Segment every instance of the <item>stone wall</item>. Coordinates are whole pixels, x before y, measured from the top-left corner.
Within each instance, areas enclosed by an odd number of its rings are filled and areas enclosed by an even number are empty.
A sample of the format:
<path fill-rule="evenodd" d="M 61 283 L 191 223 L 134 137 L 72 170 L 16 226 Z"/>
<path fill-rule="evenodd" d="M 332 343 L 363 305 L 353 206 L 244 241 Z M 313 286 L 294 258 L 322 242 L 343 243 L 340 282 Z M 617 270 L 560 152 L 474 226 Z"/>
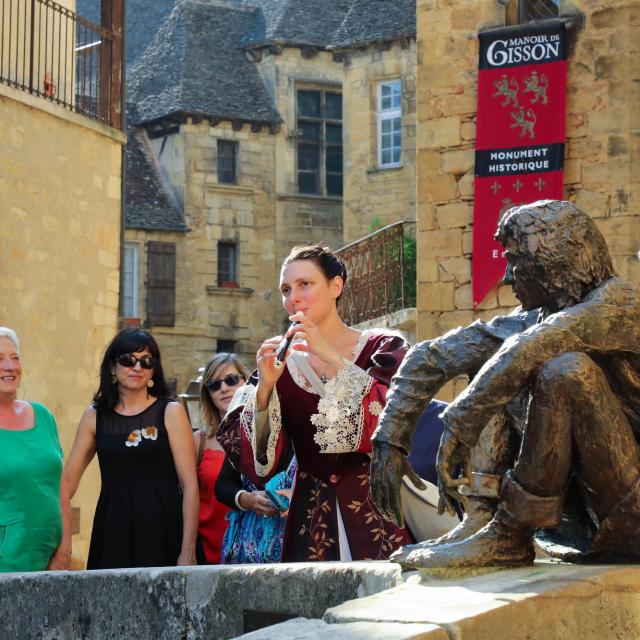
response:
<path fill-rule="evenodd" d="M 416 173 L 415 164 L 416 142 L 416 41 L 412 40 L 380 48 L 373 46 L 344 53 L 344 76 L 343 93 L 345 161 L 344 215 L 344 243 L 356 240 L 372 232 L 375 226 L 382 226 L 403 220 L 416 220 Z M 379 82 L 400 79 L 402 83 L 402 149 L 401 166 L 392 168 L 378 168 L 377 122 L 377 91 Z"/>
<path fill-rule="evenodd" d="M 505 8 L 493 0 L 454 0 L 444 3 L 433 0 L 418 0 L 418 89 L 417 93 L 418 251 L 418 338 L 426 339 L 479 318 L 489 318 L 518 304 L 509 287 L 497 286 L 474 312 L 471 295 L 471 267 L 474 151 L 479 30 L 505 25 Z M 618 274 L 640 285 L 638 205 L 640 198 L 640 159 L 639 155 L 640 89 L 637 80 L 638 38 L 634 36 L 640 23 L 640 0 L 596 2 L 592 0 L 577 0 L 560 4 L 561 13 L 582 16 L 584 26 L 571 30 L 567 82 L 567 141 L 564 179 L 566 199 L 574 200 L 595 219 L 607 239 Z M 451 386 L 442 396 L 451 397 Z"/>
<path fill-rule="evenodd" d="M 279 619 L 298 616 L 320 618 L 327 609 L 345 601 L 369 596 L 402 583 L 399 565 L 378 562 L 336 563 L 312 563 L 106 570 L 99 571 L 4 574 L 0 577 L 0 637 L 24 640 L 53 638 L 57 640 L 133 638 L 161 640 L 196 640 L 200 639 L 223 640 L 269 623 L 269 613 L 281 614 Z"/>
<path fill-rule="evenodd" d="M 119 283 L 121 147 L 124 141 L 123 135 L 46 101 L 0 84 L 0 135 L 3 145 L 0 161 L 0 246 L 0 324 L 15 328 L 21 340 L 24 375 L 20 397 L 44 403 L 55 414 L 65 454 L 69 452 L 78 422 L 97 387 L 97 374 L 103 349 L 117 329 Z M 74 541 L 75 550 L 82 555 L 86 551 L 99 485 L 97 466 L 94 462 L 86 472 L 73 505 L 80 508 L 80 533 Z"/>

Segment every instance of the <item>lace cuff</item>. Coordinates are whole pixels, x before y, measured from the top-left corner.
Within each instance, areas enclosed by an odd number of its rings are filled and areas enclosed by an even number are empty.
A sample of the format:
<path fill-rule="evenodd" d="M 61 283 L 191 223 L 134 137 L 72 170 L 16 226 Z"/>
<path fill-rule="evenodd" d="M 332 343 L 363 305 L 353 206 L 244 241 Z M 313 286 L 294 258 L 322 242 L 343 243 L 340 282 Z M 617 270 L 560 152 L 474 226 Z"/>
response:
<path fill-rule="evenodd" d="M 252 447 L 256 474 L 260 477 L 266 477 L 273 467 L 275 462 L 277 445 L 282 425 L 279 398 L 274 388 L 266 413 L 266 421 L 255 409 L 255 393 L 247 400 L 240 417 L 242 427 Z M 264 448 L 264 436 L 268 433 L 266 445 L 266 450 L 258 450 Z M 264 459 L 266 455 L 266 463 L 262 464 L 258 458 Z"/>
<path fill-rule="evenodd" d="M 360 445 L 365 417 L 362 401 L 369 393 L 375 380 L 365 371 L 350 361 L 345 360 L 345 366 L 337 372 L 336 376 L 326 384 L 324 397 L 318 402 L 318 413 L 311 415 L 311 422 L 317 428 L 313 440 L 319 445 L 321 453 L 345 453 L 357 451 Z"/>

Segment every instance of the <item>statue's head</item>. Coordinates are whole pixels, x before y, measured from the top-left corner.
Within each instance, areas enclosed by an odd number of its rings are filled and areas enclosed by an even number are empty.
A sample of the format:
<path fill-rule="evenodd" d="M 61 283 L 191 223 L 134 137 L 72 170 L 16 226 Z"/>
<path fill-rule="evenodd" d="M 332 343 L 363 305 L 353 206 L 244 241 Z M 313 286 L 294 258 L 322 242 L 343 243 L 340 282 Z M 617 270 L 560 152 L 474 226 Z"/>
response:
<path fill-rule="evenodd" d="M 511 284 L 524 309 L 533 309 L 541 307 L 553 312 L 577 303 L 614 273 L 609 251 L 602 235 L 592 219 L 572 202 L 553 200 L 543 200 L 512 208 L 505 212 L 499 223 L 496 237 L 503 245 L 508 262 L 504 283 Z"/>

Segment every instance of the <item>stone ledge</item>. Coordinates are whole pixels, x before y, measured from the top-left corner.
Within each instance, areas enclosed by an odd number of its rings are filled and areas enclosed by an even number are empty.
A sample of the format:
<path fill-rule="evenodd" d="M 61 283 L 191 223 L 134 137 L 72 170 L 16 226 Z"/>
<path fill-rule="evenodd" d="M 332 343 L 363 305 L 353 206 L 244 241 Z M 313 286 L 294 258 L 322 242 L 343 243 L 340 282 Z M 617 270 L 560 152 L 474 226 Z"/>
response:
<path fill-rule="evenodd" d="M 338 204 L 342 204 L 343 198 L 339 196 L 331 196 L 308 194 L 286 193 L 277 194 L 277 199 L 280 201 L 305 202 L 314 204 L 319 203 Z"/>
<path fill-rule="evenodd" d="M 381 328 L 387 328 L 393 330 L 402 332 L 411 345 L 416 344 L 417 309 L 414 307 L 407 307 L 376 318 L 358 323 L 354 325 L 356 329 L 363 330 Z"/>
<path fill-rule="evenodd" d="M 321 620 L 313 619 L 297 618 L 286 622 L 240 636 L 242 640 L 390 640 L 449 640 L 449 636 L 444 629 L 435 625 L 427 624 L 405 624 L 361 622 L 332 625 Z"/>
<path fill-rule="evenodd" d="M 263 565 L 211 566 L 178 568 L 132 569 L 72 572 L 50 572 L 7 574 L 0 575 L 0 638 L 26 640 L 48 638 L 59 640 L 133 638 L 164 640 L 209 638 L 219 640 L 243 634 L 245 611 L 276 612 L 294 617 L 320 618 L 327 608 L 355 598 L 368 596 L 402 583 L 399 565 L 381 562 L 355 562 L 350 563 L 302 563 Z"/>
<path fill-rule="evenodd" d="M 255 194 L 256 190 L 252 187 L 237 184 L 219 183 L 217 180 L 217 176 L 207 175 L 205 178 L 205 184 L 208 193 L 226 195 L 244 195 L 251 196 Z"/>
<path fill-rule="evenodd" d="M 220 287 L 213 285 L 206 285 L 206 291 L 208 295 L 219 295 L 242 296 L 249 296 L 254 293 L 255 289 L 244 287 Z"/>
<path fill-rule="evenodd" d="M 539 561 L 532 567 L 502 571 L 492 574 L 468 578 L 443 580 L 410 578 L 405 584 L 367 598 L 351 601 L 328 610 L 323 619 L 330 624 L 360 623 L 409 624 L 432 624 L 440 627 L 456 640 L 531 640 L 562 639 L 599 640 L 603 638 L 640 638 L 640 566 L 580 566 Z"/>
<path fill-rule="evenodd" d="M 127 138 L 125 133 L 67 108 L 52 101 L 13 87 L 0 83 L 0 95 L 12 100 L 23 104 L 28 107 L 38 110 L 77 126 L 94 131 L 96 133 L 107 137 L 121 145 L 126 144 Z"/>

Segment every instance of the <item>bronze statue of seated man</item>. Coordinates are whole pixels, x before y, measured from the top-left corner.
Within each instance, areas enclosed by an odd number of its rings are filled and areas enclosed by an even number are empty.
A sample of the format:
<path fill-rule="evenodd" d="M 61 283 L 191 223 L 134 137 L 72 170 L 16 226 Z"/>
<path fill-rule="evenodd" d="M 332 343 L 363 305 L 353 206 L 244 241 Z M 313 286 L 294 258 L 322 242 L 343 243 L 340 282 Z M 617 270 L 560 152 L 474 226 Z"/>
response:
<path fill-rule="evenodd" d="M 470 512 L 483 499 L 482 484 L 494 485 L 495 497 L 448 537 L 403 548 L 392 557 L 408 567 L 517 566 L 534 562 L 533 534 L 538 530 L 555 527 L 561 522 L 568 482 L 574 482 L 594 526 L 585 557 L 597 560 L 631 560 L 640 558 L 640 299 L 633 287 L 615 275 L 605 240 L 591 218 L 569 201 L 542 201 L 508 210 L 500 220 L 496 237 L 504 247 L 508 264 L 504 282 L 511 284 L 522 308 L 486 323 L 479 321 L 413 347 L 395 376 L 373 441 L 372 496 L 384 516 L 402 525 L 399 485 L 403 474 L 413 475 L 406 457 L 417 414 L 445 382 L 465 372 L 472 381 L 443 413 L 445 428 L 438 455 L 440 510 L 451 509 L 451 499 L 465 493 L 477 496 Z M 526 408 L 520 416 L 510 416 L 510 407 L 519 403 Z"/>

